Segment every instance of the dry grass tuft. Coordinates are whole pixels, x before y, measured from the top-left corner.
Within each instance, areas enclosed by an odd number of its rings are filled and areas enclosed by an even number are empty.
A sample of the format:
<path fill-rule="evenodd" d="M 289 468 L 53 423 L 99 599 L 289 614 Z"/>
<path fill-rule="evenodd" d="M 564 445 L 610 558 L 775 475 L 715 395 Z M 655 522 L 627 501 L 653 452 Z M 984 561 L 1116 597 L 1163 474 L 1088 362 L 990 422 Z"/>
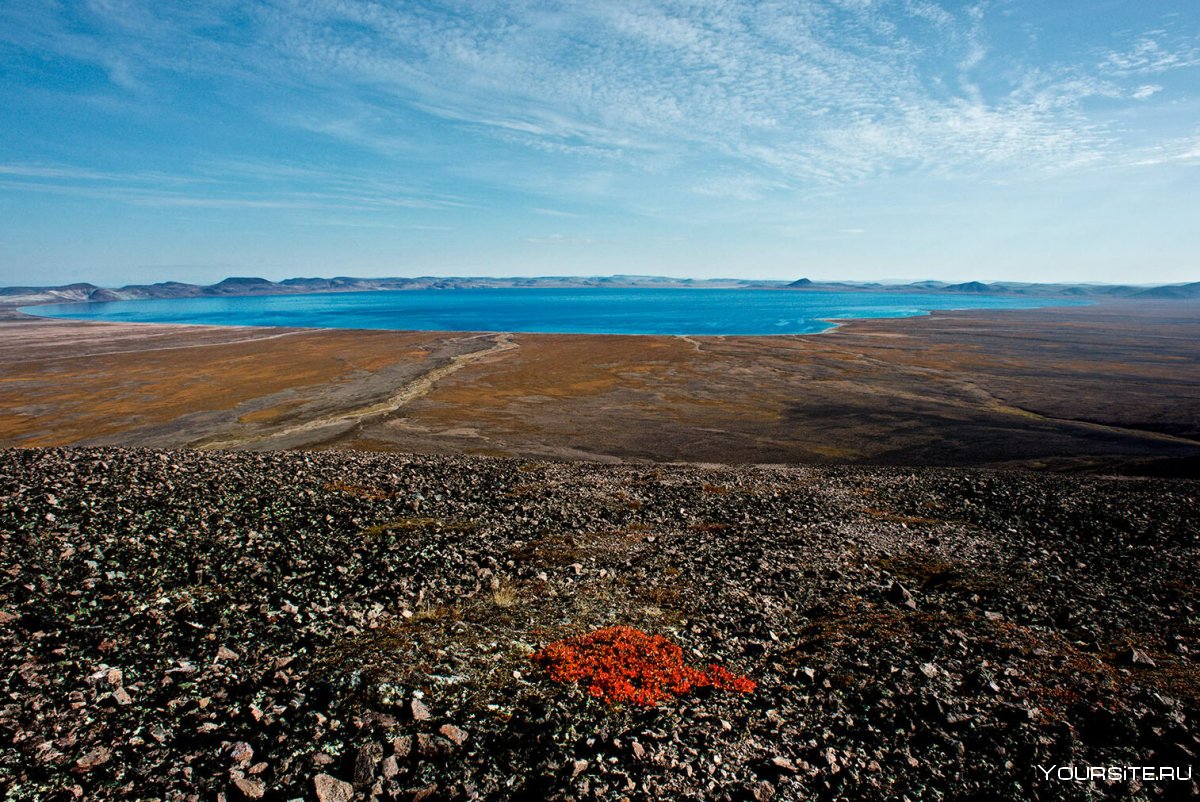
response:
<path fill-rule="evenodd" d="M 503 583 L 493 590 L 491 598 L 494 605 L 498 607 L 507 609 L 515 606 L 519 600 L 519 594 L 514 586 L 508 583 Z"/>

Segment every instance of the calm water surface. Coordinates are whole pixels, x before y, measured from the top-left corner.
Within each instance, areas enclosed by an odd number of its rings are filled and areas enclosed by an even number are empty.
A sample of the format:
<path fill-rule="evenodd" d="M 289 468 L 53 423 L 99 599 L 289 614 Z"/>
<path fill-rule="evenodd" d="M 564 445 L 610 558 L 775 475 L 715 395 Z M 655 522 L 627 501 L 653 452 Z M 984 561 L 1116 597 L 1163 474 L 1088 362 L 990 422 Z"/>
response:
<path fill-rule="evenodd" d="M 24 311 L 41 316 L 99 321 L 360 329 L 666 335 L 740 335 L 807 334 L 828 330 L 837 319 L 909 317 L 947 309 L 1023 309 L 1051 305 L 1074 305 L 1080 302 L 1015 297 L 881 291 L 857 292 L 717 289 L 507 288 L 501 289 L 411 290 L 239 297 L 210 297 L 33 306 Z"/>

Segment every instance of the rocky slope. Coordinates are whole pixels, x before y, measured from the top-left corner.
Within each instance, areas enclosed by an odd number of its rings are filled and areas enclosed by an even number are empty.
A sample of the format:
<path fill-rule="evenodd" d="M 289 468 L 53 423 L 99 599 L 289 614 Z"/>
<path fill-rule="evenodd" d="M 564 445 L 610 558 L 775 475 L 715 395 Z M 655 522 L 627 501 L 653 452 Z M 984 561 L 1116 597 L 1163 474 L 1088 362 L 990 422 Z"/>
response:
<path fill-rule="evenodd" d="M 1193 766 L 1200 748 L 1198 483 L 945 470 L 597 465 L 339 452 L 250 454 L 95 449 L 0 451 L 0 783 L 10 800 L 125 799 L 980 799 L 1189 798 L 1200 791 L 1193 781 L 1122 779 L 1089 783 L 1046 779 L 1037 766 Z M 648 708 L 607 706 L 575 687 L 553 684 L 528 656 L 553 640 L 615 623 L 670 637 L 696 665 L 718 663 L 754 679 L 753 694 L 708 691 Z"/>

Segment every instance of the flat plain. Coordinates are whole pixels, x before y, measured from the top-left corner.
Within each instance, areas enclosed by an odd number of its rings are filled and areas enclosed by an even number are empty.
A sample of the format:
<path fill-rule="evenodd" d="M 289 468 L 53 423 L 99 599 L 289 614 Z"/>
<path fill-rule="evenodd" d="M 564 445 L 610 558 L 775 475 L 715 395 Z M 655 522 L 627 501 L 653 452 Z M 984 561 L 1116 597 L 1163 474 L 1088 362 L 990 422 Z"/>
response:
<path fill-rule="evenodd" d="M 918 318 L 850 321 L 825 334 L 775 337 L 665 337 L 318 330 L 91 323 L 27 318 L 0 321 L 0 447 L 102 445 L 242 449 L 345 449 L 621 461 L 991 466 L 1195 476 L 1200 457 L 1200 306 L 1189 301 L 1120 301 L 1084 307 L 944 312 Z"/>

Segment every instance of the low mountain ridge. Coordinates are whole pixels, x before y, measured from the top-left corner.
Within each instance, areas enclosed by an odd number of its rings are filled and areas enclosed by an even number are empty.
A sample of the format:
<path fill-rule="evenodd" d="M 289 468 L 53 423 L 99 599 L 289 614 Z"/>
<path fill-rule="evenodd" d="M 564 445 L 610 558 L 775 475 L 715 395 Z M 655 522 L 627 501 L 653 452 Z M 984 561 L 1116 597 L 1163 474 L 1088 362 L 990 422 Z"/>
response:
<path fill-rule="evenodd" d="M 886 284 L 875 282 L 817 282 L 805 277 L 794 281 L 735 279 L 695 279 L 652 276 L 617 275 L 613 276 L 473 277 L 385 277 L 381 278 L 337 277 L 293 277 L 276 282 L 260 277 L 229 277 L 209 286 L 172 281 L 109 288 L 83 282 L 59 286 L 23 286 L 0 288 L 4 306 L 34 305 L 47 303 L 94 302 L 210 296 L 241 296 L 399 290 L 510 288 L 655 288 L 762 289 L 800 291 L 872 291 L 957 293 L 1085 298 L 1133 298 L 1149 300 L 1186 300 L 1200 297 L 1200 282 L 1149 287 L 1129 285 L 992 282 L 971 281 L 953 284 L 932 279 L 902 284 Z"/>

